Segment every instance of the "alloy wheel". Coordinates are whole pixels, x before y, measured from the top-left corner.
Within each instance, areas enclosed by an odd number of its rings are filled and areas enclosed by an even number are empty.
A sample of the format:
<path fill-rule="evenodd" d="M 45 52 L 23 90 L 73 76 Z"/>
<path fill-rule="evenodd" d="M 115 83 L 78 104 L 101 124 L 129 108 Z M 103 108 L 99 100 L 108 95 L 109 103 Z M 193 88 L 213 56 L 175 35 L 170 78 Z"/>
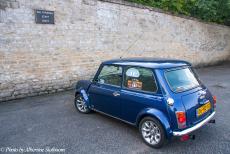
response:
<path fill-rule="evenodd" d="M 85 102 L 83 98 L 81 97 L 83 96 L 78 96 L 75 101 L 76 101 L 75 104 L 76 102 L 77 109 L 81 112 L 85 113 L 89 111 L 88 107 L 87 107 Z"/>
<path fill-rule="evenodd" d="M 142 135 L 145 141 L 151 145 L 155 145 L 159 143 L 161 140 L 161 133 L 159 127 L 152 121 L 149 120 L 145 121 L 143 124 L 142 122 L 141 131 Z"/>

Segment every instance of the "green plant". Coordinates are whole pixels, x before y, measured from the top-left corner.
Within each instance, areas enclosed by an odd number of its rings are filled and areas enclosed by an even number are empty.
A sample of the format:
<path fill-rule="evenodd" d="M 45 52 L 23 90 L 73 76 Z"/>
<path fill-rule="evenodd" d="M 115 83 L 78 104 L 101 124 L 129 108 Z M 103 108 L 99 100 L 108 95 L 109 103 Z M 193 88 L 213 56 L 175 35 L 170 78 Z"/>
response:
<path fill-rule="evenodd" d="M 141 4 L 148 6 L 159 8 L 163 10 L 171 12 L 175 14 L 181 14 L 201 19 L 205 21 L 214 22 L 222 24 L 230 25 L 230 0 L 126 0 L 128 1 Z"/>

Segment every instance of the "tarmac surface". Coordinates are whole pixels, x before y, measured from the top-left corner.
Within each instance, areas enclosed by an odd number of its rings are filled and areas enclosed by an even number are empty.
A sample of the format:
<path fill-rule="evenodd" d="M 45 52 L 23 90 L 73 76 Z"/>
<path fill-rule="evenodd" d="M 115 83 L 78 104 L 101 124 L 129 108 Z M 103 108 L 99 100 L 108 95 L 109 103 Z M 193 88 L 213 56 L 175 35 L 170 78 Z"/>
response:
<path fill-rule="evenodd" d="M 73 104 L 74 98 L 74 91 L 69 91 L 53 94 L 33 97 L 0 103 L 0 153 L 21 153 L 20 150 L 29 153 L 37 153 L 40 148 L 40 153 L 49 152 L 53 153 L 66 151 L 64 153 L 97 153 L 101 154 L 106 153 L 168 153 L 172 154 L 175 153 L 212 153 L 214 154 L 219 153 L 230 154 L 230 62 L 223 65 L 208 67 L 197 70 L 201 79 L 213 94 L 217 96 L 217 102 L 216 124 L 208 124 L 203 127 L 194 133 L 197 139 L 182 142 L 178 139 L 174 139 L 160 149 L 154 149 L 146 145 L 142 140 L 137 129 L 134 127 L 117 120 L 98 113 L 84 114 L 77 112 Z"/>

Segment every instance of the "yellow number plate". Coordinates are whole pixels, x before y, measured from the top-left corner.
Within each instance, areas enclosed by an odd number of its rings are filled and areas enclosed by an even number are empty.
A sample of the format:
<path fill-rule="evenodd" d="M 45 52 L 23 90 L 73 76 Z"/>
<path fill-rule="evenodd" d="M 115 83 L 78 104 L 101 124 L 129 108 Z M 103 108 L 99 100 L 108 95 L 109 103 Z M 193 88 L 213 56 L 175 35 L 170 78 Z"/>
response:
<path fill-rule="evenodd" d="M 211 103 L 209 102 L 205 104 L 204 105 L 197 109 L 197 115 L 198 117 L 205 113 L 209 110 L 210 110 L 211 106 Z"/>

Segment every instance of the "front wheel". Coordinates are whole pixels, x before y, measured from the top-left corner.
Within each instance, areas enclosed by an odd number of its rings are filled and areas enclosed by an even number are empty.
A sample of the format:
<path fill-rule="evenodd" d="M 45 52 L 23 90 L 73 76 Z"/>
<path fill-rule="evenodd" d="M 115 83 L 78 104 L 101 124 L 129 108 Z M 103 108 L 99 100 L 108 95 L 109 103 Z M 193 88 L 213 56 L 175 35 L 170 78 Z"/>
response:
<path fill-rule="evenodd" d="M 146 144 L 154 148 L 159 148 L 163 146 L 166 141 L 165 133 L 164 129 L 161 124 L 158 120 L 152 117 L 146 117 L 142 119 L 139 125 L 139 130 L 143 139 Z"/>
<path fill-rule="evenodd" d="M 79 93 L 77 96 L 76 94 L 75 101 L 75 106 L 78 111 L 82 113 L 89 113 L 90 111 L 90 110 L 86 105 L 85 101 L 81 95 Z"/>

